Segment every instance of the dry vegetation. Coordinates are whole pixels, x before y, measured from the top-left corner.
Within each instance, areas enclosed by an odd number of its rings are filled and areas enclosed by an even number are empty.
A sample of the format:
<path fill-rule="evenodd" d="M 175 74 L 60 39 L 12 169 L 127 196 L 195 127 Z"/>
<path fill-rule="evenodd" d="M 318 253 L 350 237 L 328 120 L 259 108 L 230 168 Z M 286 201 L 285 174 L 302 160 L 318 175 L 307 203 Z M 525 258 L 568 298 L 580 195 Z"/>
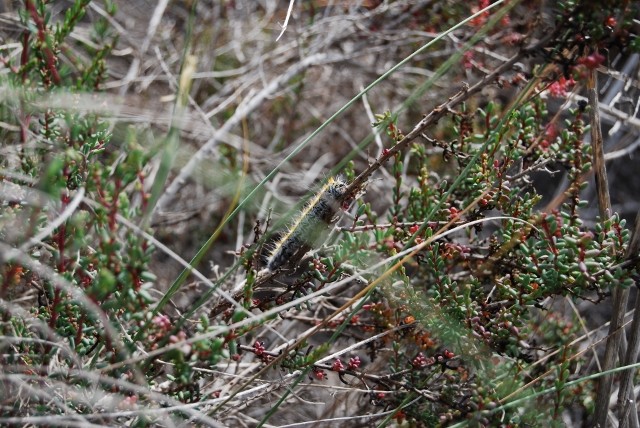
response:
<path fill-rule="evenodd" d="M 545 1 L 319 0 L 84 1 L 0 0 L 0 426 L 582 426 L 639 426 L 634 384 L 637 367 L 609 375 L 612 368 L 636 364 L 640 318 L 634 312 L 639 238 L 630 227 L 638 209 L 637 148 L 640 142 L 639 91 L 640 10 L 635 2 Z M 266 269 L 267 258 L 281 236 L 292 249 L 278 269 Z"/>

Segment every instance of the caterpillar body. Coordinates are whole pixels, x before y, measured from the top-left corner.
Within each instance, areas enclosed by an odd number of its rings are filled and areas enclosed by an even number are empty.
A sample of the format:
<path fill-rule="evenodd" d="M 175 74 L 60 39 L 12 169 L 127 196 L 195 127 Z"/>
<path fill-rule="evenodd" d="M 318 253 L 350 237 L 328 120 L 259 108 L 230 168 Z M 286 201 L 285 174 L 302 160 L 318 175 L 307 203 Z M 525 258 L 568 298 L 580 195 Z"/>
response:
<path fill-rule="evenodd" d="M 274 246 L 270 253 L 267 263 L 268 270 L 272 272 L 288 264 L 295 262 L 316 245 L 328 227 L 337 220 L 337 215 L 345 198 L 347 184 L 342 177 L 331 177 L 314 197 L 310 199 L 296 219 L 289 227 L 287 231 Z"/>

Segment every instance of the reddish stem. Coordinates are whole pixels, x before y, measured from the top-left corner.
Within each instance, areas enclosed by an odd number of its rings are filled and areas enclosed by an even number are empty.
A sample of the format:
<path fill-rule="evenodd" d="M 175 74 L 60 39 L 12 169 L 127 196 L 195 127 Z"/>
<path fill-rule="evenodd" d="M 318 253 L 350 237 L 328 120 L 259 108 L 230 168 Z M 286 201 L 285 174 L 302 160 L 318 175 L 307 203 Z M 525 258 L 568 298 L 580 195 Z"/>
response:
<path fill-rule="evenodd" d="M 56 65 L 56 58 L 51 48 L 47 45 L 46 34 L 46 24 L 43 18 L 39 14 L 32 0 L 25 0 L 25 7 L 29 12 L 38 30 L 38 40 L 41 44 L 42 50 L 46 60 L 46 65 L 51 78 L 56 85 L 60 85 L 61 81 Z"/>
<path fill-rule="evenodd" d="M 22 81 L 24 84 L 27 79 L 27 66 L 29 50 L 29 41 L 30 33 L 26 31 L 23 33 L 22 42 L 23 46 L 21 55 Z M 22 144 L 26 144 L 28 137 L 28 132 L 31 115 L 25 115 L 20 122 L 20 136 Z"/>
<path fill-rule="evenodd" d="M 63 274 L 65 271 L 65 264 L 64 253 L 65 245 L 66 229 L 65 225 L 61 225 L 57 233 L 55 239 L 58 249 L 58 255 L 57 270 L 59 274 Z M 49 326 L 54 330 L 59 314 L 57 309 L 61 301 L 61 292 L 59 288 L 56 288 L 54 292 L 54 297 L 53 302 L 51 308 L 51 317 L 49 321 Z"/>
<path fill-rule="evenodd" d="M 27 30 L 23 33 L 23 37 L 22 44 L 23 44 L 21 56 L 22 78 L 23 84 L 27 79 L 27 70 L 26 65 L 28 61 L 29 47 L 29 38 L 30 34 Z"/>
<path fill-rule="evenodd" d="M 9 265 L 5 272 L 1 290 L 0 291 L 0 298 L 4 298 L 9 288 L 13 284 L 14 280 L 19 273 L 21 271 L 22 267 L 18 265 Z"/>

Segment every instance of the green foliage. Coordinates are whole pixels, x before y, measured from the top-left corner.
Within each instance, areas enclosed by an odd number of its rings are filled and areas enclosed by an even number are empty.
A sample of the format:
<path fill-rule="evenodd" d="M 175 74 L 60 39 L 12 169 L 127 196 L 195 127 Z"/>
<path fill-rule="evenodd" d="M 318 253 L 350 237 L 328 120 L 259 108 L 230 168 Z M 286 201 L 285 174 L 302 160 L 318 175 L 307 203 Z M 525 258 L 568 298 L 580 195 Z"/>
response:
<path fill-rule="evenodd" d="M 22 35 L 25 54 L 8 64 L 9 73 L 4 74 L 0 83 L 3 89 L 16 95 L 2 100 L 3 138 L 14 143 L 15 151 L 5 147 L 12 155 L 3 157 L 1 168 L 17 177 L 16 186 L 33 197 L 21 200 L 4 201 L 1 220 L 3 241 L 19 246 L 25 252 L 3 268 L 2 298 L 11 298 L 26 287 L 35 287 L 38 296 L 28 315 L 14 307 L 3 305 L 0 309 L 2 335 L 18 339 L 7 350 L 9 372 L 37 371 L 57 360 L 61 372 L 79 368 L 77 358 L 82 358 L 91 367 L 103 366 L 128 359 L 139 345 L 128 340 L 139 330 L 152 299 L 149 292 L 155 278 L 148 266 L 153 249 L 148 241 L 123 225 L 119 218 L 132 219 L 139 216 L 146 197 L 142 190 L 144 152 L 133 147 L 113 147 L 108 123 L 94 114 L 74 111 L 74 104 L 49 107 L 48 103 L 57 97 L 70 100 L 84 92 L 94 93 L 107 78 L 105 59 L 113 49 L 115 38 L 104 17 L 96 21 L 91 34 L 91 46 L 76 45 L 69 37 L 85 14 L 89 1 L 77 1 L 65 12 L 63 20 L 53 24 L 47 1 L 26 1 L 21 16 L 28 31 Z M 31 410 L 17 409 L 4 415 L 59 413 L 61 409 L 43 405 L 47 397 L 40 397 Z M 14 385 L 8 384 L 4 393 L 15 394 L 17 401 L 30 399 Z M 27 244 L 29 237 L 44 231 L 40 241 Z M 80 387 L 85 381 L 66 378 L 65 382 Z M 93 307 L 75 297 L 76 292 L 83 294 Z M 79 404 L 76 411 L 83 412 L 92 410 Z M 38 380 L 26 378 L 27 384 L 36 384 Z M 60 60 L 63 52 L 67 53 L 67 63 Z M 28 257 L 39 261 L 32 263 L 23 263 Z M 39 265 L 49 266 L 50 271 L 40 270 Z M 112 337 L 112 331 L 119 331 L 120 337 Z M 84 50 L 80 56 L 70 53 Z"/>
<path fill-rule="evenodd" d="M 415 64 L 439 68 L 418 90 L 407 83 L 409 109 L 371 115 L 380 150 L 375 157 L 366 138 L 344 159 L 338 172 L 351 184 L 361 171 L 370 168 L 373 175 L 329 211 L 348 210 L 320 248 L 306 248 L 300 264 L 268 271 L 262 258 L 275 238 L 271 212 L 258 220 L 245 187 L 253 135 L 262 131 L 244 126 L 242 145 L 219 144 L 216 161 L 200 168 L 219 172 L 193 180 L 200 186 L 224 188 L 225 209 L 216 232 L 210 233 L 210 212 L 202 216 L 195 239 L 210 236 L 197 252 L 192 267 L 212 248 L 211 280 L 203 276 L 185 286 L 190 268 L 174 279 L 159 267 L 155 239 L 172 227 L 147 227 L 164 180 L 157 180 L 153 199 L 148 174 L 159 153 L 141 142 L 142 132 L 132 126 L 123 130 L 90 108 L 78 108 L 75 101 L 99 98 L 110 78 L 106 68 L 119 39 L 110 22 L 117 10 L 110 0 L 101 5 L 108 15 L 88 18 L 90 1 L 77 0 L 55 17 L 52 1 L 26 0 L 20 12 L 22 56 L 2 55 L 0 117 L 4 156 L 0 160 L 3 193 L 0 230 L 2 282 L 0 286 L 1 388 L 15 399 L 1 402 L 0 418 L 16 418 L 76 414 L 92 418 L 107 412 L 139 408 L 153 411 L 104 416 L 104 424 L 160 425 L 159 407 L 182 424 L 223 415 L 228 401 L 245 396 L 255 379 L 274 388 L 264 393 L 269 412 L 256 412 L 266 424 L 301 383 L 339 382 L 362 397 L 352 414 L 374 414 L 407 426 L 468 425 L 472 426 L 527 425 L 545 423 L 559 426 L 568 407 L 591 413 L 595 394 L 592 385 L 575 385 L 586 360 L 576 343 L 581 319 L 553 309 L 560 300 L 601 302 L 612 290 L 632 285 L 639 269 L 626 260 L 630 234 L 620 214 L 585 222 L 588 201 L 582 199 L 592 167 L 590 146 L 585 140 L 589 127 L 589 105 L 559 112 L 553 103 L 605 61 L 599 52 L 615 48 L 630 52 L 638 49 L 638 36 L 631 33 L 638 6 L 607 2 L 598 8 L 585 1 L 559 1 L 545 45 L 521 55 L 540 60 L 526 76 L 508 70 L 485 84 L 513 88 L 513 99 L 466 97 L 467 85 L 457 93 L 462 102 L 436 102 L 437 123 L 417 135 L 414 130 L 430 110 L 415 101 L 461 58 L 466 78 L 479 70 L 484 78 L 491 73 L 471 45 L 484 35 L 518 45 L 525 39 L 508 20 L 512 4 L 493 17 L 478 11 L 491 3 L 443 2 L 437 15 L 414 9 L 405 17 L 418 34 L 445 31 L 471 13 L 479 14 L 467 23 L 475 36 L 455 43 L 457 54 L 427 59 L 439 52 L 433 46 Z M 288 117 L 287 133 L 274 137 L 270 149 L 277 154 L 326 114 L 308 116 L 298 107 L 315 69 L 292 76 L 268 113 Z M 245 62 L 223 51 L 212 70 L 220 73 L 209 90 L 230 81 Z M 550 171 L 565 171 L 566 184 L 551 202 L 532 177 Z M 171 146 L 162 172 L 168 177 L 180 134 L 176 120 L 165 139 Z M 240 108 L 224 107 L 216 119 L 231 120 Z M 169 302 L 179 290 L 188 296 L 188 304 Z M 366 31 L 374 35 L 383 23 L 371 18 Z M 180 75 L 183 107 L 192 101 Z M 235 206 L 244 208 L 242 222 L 232 223 Z M 159 283 L 173 285 L 165 296 L 158 296 Z M 34 392 L 44 383 L 59 395 Z M 422 49 L 422 40 L 406 42 L 413 49 Z M 268 395 L 284 384 L 277 401 Z M 188 403 L 203 407 L 195 417 Z M 275 383 L 266 368 L 278 369 Z"/>
<path fill-rule="evenodd" d="M 554 142 L 545 148 L 540 147 L 540 137 L 550 125 L 543 104 L 537 99 L 514 110 L 501 124 L 492 104 L 472 115 L 462 111 L 455 114 L 454 142 L 443 147 L 444 164 L 453 176 L 462 174 L 468 158 L 478 157 L 480 161 L 472 167 L 459 188 L 448 193 L 450 184 L 437 178 L 443 174 L 430 172 L 423 156 L 424 146 L 414 145 L 413 151 L 418 155 L 415 183 L 408 194 L 401 193 L 401 178 L 397 175 L 392 192 L 389 225 L 375 227 L 370 239 L 375 239 L 380 256 L 384 258 L 414 242 L 413 233 L 420 233 L 415 242 L 419 243 L 432 238 L 438 228 L 449 221 L 480 219 L 497 215 L 510 217 L 494 221 L 499 227 L 492 227 L 491 223 L 470 227 L 453 240 L 444 239 L 434 242 L 418 253 L 410 265 L 411 275 L 398 277 L 402 284 L 378 289 L 379 301 L 407 312 L 429 330 L 438 332 L 440 346 L 454 347 L 471 364 L 474 357 L 487 358 L 489 350 L 518 359 L 527 359 L 520 343 L 535 336 L 538 346 L 551 347 L 568 342 L 568 337 L 549 337 L 534 315 L 546 299 L 556 296 L 588 297 L 594 292 L 601 296 L 613 287 L 630 285 L 636 271 L 617 268 L 625 259 L 624 253 L 629 237 L 623 221 L 616 215 L 598 225 L 594 231 L 584 226 L 580 218 L 580 207 L 584 205 L 578 198 L 585 173 L 590 170 L 589 146 L 583 143 L 582 112 L 573 112 L 574 119 L 567 121 Z M 558 209 L 546 214 L 539 213 L 536 204 L 540 198 L 528 181 L 514 173 L 519 166 L 543 164 L 547 159 L 567 168 L 569 180 L 566 202 Z M 486 395 L 473 392 L 470 407 L 450 417 L 455 419 L 479 407 L 497 392 L 502 382 L 495 382 L 493 370 L 486 367 L 474 377 L 488 388 Z M 558 368 L 556 410 L 561 409 L 568 396 L 561 383 L 567 376 L 566 348 Z M 446 388 L 466 384 L 453 377 L 449 386 L 441 386 L 443 397 L 452 392 Z M 430 218 L 428 208 L 441 203 L 445 207 Z M 462 209 L 469 206 L 475 207 L 464 218 L 457 217 Z M 396 173 L 403 168 L 397 156 L 392 170 Z M 487 152 L 481 143 L 486 140 L 495 142 Z M 426 378 L 417 382 L 425 382 L 433 393 L 435 385 Z M 429 219 L 427 228 L 421 233 L 417 226 Z M 507 375 L 514 381 L 520 376 L 516 370 Z M 458 321 L 449 326 L 443 325 L 443 319 Z M 439 413 L 447 411 L 434 405 L 431 410 Z M 354 240 L 344 239 L 342 246 L 350 245 Z M 353 253 L 357 248 L 351 247 L 345 253 Z M 523 384 L 511 384 L 514 390 Z M 374 214 L 368 217 L 376 224 Z M 505 362 L 504 371 L 511 365 Z"/>

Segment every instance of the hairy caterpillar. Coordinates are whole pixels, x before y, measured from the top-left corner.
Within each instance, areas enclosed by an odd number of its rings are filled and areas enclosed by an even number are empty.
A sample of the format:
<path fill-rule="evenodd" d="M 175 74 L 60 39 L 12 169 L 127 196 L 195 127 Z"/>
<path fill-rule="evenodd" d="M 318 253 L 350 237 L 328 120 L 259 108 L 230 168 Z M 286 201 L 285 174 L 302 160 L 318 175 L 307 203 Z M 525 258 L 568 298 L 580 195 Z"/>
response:
<path fill-rule="evenodd" d="M 294 222 L 289 226 L 288 230 L 274 246 L 268 258 L 267 267 L 269 271 L 274 271 L 288 263 L 296 261 L 317 244 L 319 239 L 330 224 L 337 220 L 337 214 L 339 210 L 347 188 L 347 184 L 342 177 L 331 177 L 327 182 L 305 206 Z"/>

